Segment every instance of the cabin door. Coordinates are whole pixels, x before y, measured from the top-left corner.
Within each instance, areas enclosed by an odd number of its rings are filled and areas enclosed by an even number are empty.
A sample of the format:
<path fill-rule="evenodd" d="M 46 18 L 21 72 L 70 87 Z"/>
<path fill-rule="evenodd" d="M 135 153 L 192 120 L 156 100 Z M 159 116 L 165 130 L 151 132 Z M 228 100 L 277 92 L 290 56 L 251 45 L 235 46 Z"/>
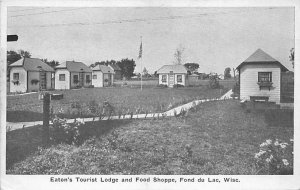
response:
<path fill-rule="evenodd" d="M 167 86 L 172 87 L 173 87 L 175 82 L 175 76 L 173 72 L 171 71 L 170 70 L 169 79 L 169 85 Z"/>
<path fill-rule="evenodd" d="M 82 72 L 80 73 L 79 74 L 79 78 L 80 80 L 79 84 L 82 88 L 84 85 L 84 73 Z"/>
<path fill-rule="evenodd" d="M 40 90 L 46 90 L 47 83 L 46 72 L 42 71 L 40 73 Z"/>

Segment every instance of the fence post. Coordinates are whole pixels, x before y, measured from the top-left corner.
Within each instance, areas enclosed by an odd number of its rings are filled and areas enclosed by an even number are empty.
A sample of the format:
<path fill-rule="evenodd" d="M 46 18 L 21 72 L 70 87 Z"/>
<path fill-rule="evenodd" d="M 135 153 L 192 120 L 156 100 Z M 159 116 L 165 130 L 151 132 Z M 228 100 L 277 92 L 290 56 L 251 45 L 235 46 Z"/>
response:
<path fill-rule="evenodd" d="M 43 102 L 43 142 L 46 144 L 50 143 L 49 142 L 50 137 L 49 136 L 49 128 L 50 112 L 50 95 L 49 93 L 45 93 L 44 95 Z"/>

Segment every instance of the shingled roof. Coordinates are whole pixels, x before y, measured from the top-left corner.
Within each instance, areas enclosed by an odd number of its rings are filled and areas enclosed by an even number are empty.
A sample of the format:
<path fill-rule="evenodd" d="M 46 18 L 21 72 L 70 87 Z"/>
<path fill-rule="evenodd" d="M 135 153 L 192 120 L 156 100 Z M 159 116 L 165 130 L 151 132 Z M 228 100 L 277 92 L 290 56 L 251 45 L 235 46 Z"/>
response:
<path fill-rule="evenodd" d="M 9 65 L 9 67 L 22 67 L 27 71 L 39 71 L 41 70 L 50 72 L 54 72 L 54 69 L 47 64 L 42 61 L 41 59 L 35 58 L 21 58 L 21 59 Z"/>
<path fill-rule="evenodd" d="M 184 65 L 165 65 L 161 67 L 157 72 L 157 74 L 161 74 L 170 73 L 170 71 L 173 71 L 173 73 L 187 73 L 188 70 L 187 69 Z"/>
<path fill-rule="evenodd" d="M 103 65 L 98 65 L 93 68 L 91 69 L 94 71 L 100 71 L 104 73 L 114 73 L 114 72 L 110 67 Z"/>
<path fill-rule="evenodd" d="M 66 69 L 71 72 L 92 72 L 92 71 L 88 66 L 81 62 L 69 61 L 65 61 L 67 62 L 64 62 L 57 66 L 55 69 Z"/>
<path fill-rule="evenodd" d="M 236 68 L 239 69 L 246 64 L 274 64 L 274 63 L 280 66 L 283 71 L 285 71 L 289 70 L 278 61 L 272 57 L 262 50 L 260 49 L 258 49 L 243 62 Z"/>
<path fill-rule="evenodd" d="M 121 71 L 121 69 L 118 65 L 114 64 L 109 64 L 114 70 L 115 71 Z"/>

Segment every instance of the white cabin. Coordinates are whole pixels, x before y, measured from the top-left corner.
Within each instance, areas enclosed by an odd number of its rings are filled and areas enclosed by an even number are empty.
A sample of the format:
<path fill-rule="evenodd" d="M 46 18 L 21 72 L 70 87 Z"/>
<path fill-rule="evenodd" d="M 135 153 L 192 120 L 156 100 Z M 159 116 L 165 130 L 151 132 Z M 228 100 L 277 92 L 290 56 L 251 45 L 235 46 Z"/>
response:
<path fill-rule="evenodd" d="M 281 73 L 289 70 L 279 62 L 266 53 L 260 49 L 258 49 L 248 58 L 237 67 L 239 72 L 240 92 L 240 99 L 246 101 L 244 100 L 249 100 L 259 98 L 266 99 L 271 102 L 275 102 L 278 104 L 280 103 L 281 83 Z"/>
<path fill-rule="evenodd" d="M 179 84 L 184 86 L 188 85 L 188 79 L 187 77 L 188 71 L 186 67 L 182 65 L 164 65 L 164 66 L 160 68 L 157 72 L 158 75 L 159 73 L 159 85 L 167 85 L 168 87 L 172 87 L 176 84 Z"/>

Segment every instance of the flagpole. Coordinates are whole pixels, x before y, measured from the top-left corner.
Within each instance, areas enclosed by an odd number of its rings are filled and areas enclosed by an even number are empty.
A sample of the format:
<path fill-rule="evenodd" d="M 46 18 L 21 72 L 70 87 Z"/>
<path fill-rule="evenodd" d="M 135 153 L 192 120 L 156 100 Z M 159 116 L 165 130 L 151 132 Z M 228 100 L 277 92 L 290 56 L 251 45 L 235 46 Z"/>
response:
<path fill-rule="evenodd" d="M 141 56 L 141 92 L 142 90 L 142 75 L 143 71 L 142 68 L 143 70 L 142 65 L 142 57 L 144 56 Z M 141 45 L 142 43 L 142 35 L 141 37 Z"/>

